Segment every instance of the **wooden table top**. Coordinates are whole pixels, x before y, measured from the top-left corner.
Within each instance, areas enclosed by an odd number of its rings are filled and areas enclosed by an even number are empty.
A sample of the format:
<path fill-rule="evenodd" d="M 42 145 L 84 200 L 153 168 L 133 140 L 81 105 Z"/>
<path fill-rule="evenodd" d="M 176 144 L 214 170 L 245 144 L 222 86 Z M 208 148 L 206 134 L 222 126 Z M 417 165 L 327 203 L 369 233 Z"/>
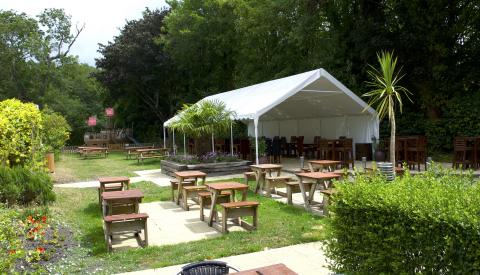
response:
<path fill-rule="evenodd" d="M 173 173 L 179 177 L 205 177 L 207 174 L 203 172 L 199 171 L 178 171 Z"/>
<path fill-rule="evenodd" d="M 330 179 L 339 178 L 343 175 L 337 174 L 339 173 L 325 172 L 308 172 L 304 173 L 297 173 L 296 175 L 300 177 L 303 177 L 313 179 L 323 179 L 327 180 Z"/>
<path fill-rule="evenodd" d="M 128 177 L 120 176 L 118 177 L 102 177 L 98 178 L 98 181 L 101 183 L 115 183 L 128 182 L 129 180 L 129 178 Z"/>
<path fill-rule="evenodd" d="M 151 146 L 140 146 L 138 147 L 126 147 L 123 149 L 127 150 L 131 150 L 146 149 L 150 149 L 153 147 Z"/>
<path fill-rule="evenodd" d="M 143 192 L 137 189 L 133 189 L 131 190 L 117 191 L 103 192 L 102 195 L 102 199 L 108 201 L 108 200 L 127 199 L 139 198 L 143 198 L 144 196 Z"/>
<path fill-rule="evenodd" d="M 277 169 L 282 168 L 282 165 L 274 164 L 260 164 L 256 165 L 250 165 L 250 167 L 262 169 Z"/>
<path fill-rule="evenodd" d="M 86 151 L 91 150 L 106 150 L 109 148 L 103 147 L 83 147 L 79 149 Z"/>
<path fill-rule="evenodd" d="M 142 149 L 136 149 L 137 152 L 147 152 L 162 151 L 169 150 L 166 148 L 144 148 Z"/>
<path fill-rule="evenodd" d="M 310 163 L 322 165 L 329 165 L 340 164 L 341 162 L 342 161 L 328 160 L 309 160 L 311 161 L 307 161 Z"/>
<path fill-rule="evenodd" d="M 243 189 L 248 189 L 248 185 L 242 183 L 234 182 L 218 182 L 216 183 L 209 183 L 205 184 L 209 189 L 218 190 L 224 190 Z"/>
<path fill-rule="evenodd" d="M 238 272 L 239 273 L 231 273 L 229 274 L 250 275 L 257 275 L 261 274 L 266 275 L 297 275 L 297 273 L 290 269 L 286 266 L 283 264 L 277 264 L 273 265 L 247 270 Z"/>

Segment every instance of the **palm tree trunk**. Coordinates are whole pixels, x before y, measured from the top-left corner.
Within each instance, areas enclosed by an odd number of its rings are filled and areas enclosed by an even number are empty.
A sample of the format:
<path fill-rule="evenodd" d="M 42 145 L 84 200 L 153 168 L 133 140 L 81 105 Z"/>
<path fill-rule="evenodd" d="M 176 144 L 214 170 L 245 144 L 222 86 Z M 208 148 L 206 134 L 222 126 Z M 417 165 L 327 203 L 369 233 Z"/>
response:
<path fill-rule="evenodd" d="M 393 111 L 392 117 L 390 119 L 391 128 L 390 145 L 390 160 L 394 167 L 396 167 L 395 152 L 395 147 L 396 149 L 395 142 L 396 128 L 395 119 L 395 115 Z"/>

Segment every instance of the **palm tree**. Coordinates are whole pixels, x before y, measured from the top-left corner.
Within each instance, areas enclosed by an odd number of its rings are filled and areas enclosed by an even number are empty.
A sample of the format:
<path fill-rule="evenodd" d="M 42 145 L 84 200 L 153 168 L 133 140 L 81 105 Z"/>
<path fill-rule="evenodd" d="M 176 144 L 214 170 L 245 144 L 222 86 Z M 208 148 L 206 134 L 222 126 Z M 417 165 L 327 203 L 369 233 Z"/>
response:
<path fill-rule="evenodd" d="M 395 113 L 397 103 L 401 113 L 403 108 L 402 96 L 404 95 L 411 101 L 410 97 L 411 93 L 405 88 L 399 85 L 398 82 L 402 79 L 404 75 L 400 75 L 401 69 L 396 72 L 397 57 L 396 59 L 391 52 L 383 51 L 381 53 L 377 53 L 377 59 L 380 66 L 380 70 L 378 70 L 369 64 L 370 70 L 368 72 L 370 79 L 366 84 L 373 89 L 372 90 L 362 95 L 370 98 L 368 105 L 376 107 L 379 118 L 381 121 L 387 114 L 391 126 L 390 143 L 390 160 L 394 166 L 395 164 L 395 138 L 396 132 Z"/>
<path fill-rule="evenodd" d="M 225 133 L 229 129 L 232 122 L 232 119 L 235 115 L 235 113 L 227 109 L 224 102 L 217 100 L 205 100 L 193 105 L 184 105 L 182 109 L 179 112 L 179 119 L 173 122 L 170 126 L 171 128 L 193 137 L 197 138 L 212 135 L 212 150 L 214 150 L 214 145 L 213 138 L 214 134 Z"/>

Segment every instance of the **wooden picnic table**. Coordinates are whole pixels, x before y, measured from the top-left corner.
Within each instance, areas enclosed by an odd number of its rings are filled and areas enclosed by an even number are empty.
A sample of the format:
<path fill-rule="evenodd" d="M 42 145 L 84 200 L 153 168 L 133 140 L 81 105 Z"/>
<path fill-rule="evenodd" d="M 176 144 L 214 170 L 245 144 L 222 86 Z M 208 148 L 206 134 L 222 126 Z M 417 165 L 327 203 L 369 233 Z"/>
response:
<path fill-rule="evenodd" d="M 323 172 L 324 169 L 326 168 L 327 171 L 330 172 L 334 171 L 336 166 L 341 163 L 341 161 L 331 160 L 311 160 L 309 161 L 308 161 L 310 172 L 314 172 L 318 171 Z"/>
<path fill-rule="evenodd" d="M 283 264 L 275 264 L 268 266 L 260 267 L 248 270 L 242 271 L 235 273 L 230 273 L 228 274 L 249 275 L 260 275 L 258 274 L 267 275 L 295 275 L 299 274 L 295 272 Z"/>
<path fill-rule="evenodd" d="M 149 149 L 154 147 L 152 146 L 139 146 L 135 147 L 131 146 L 133 147 L 125 147 L 126 157 L 128 159 L 130 159 L 131 155 L 137 155 L 137 150 L 142 149 Z"/>
<path fill-rule="evenodd" d="M 139 209 L 139 205 L 142 200 L 144 196 L 143 192 L 134 188 L 129 190 L 117 191 L 105 192 L 101 195 L 103 203 L 103 212 L 104 216 L 108 216 L 116 214 L 123 214 L 138 213 Z M 119 210 L 117 211 L 121 213 L 115 213 L 114 208 Z"/>
<path fill-rule="evenodd" d="M 266 183 L 265 182 L 265 177 L 268 172 L 268 176 L 272 176 L 272 172 L 277 172 L 277 176 L 280 176 L 282 165 L 274 164 L 259 164 L 257 165 L 252 165 L 250 166 L 254 173 L 255 173 L 256 183 L 255 192 L 258 193 L 260 189 L 260 182 Z"/>
<path fill-rule="evenodd" d="M 304 204 L 306 211 L 311 209 L 310 205 L 313 201 L 313 196 L 318 184 L 323 184 L 324 189 L 329 189 L 330 186 L 326 184 L 333 179 L 338 179 L 342 177 L 342 173 L 324 172 L 309 172 L 305 173 L 297 173 L 296 175 L 299 179 L 299 184 L 303 199 L 305 204 Z M 304 180 L 313 180 L 313 185 L 312 183 L 309 191 L 308 198 L 306 192 L 307 192 Z"/>
<path fill-rule="evenodd" d="M 194 179 L 195 181 L 195 185 L 198 185 L 198 179 L 201 178 L 202 180 L 202 185 L 204 185 L 207 174 L 203 172 L 199 171 L 178 171 L 174 173 L 178 181 L 177 194 L 175 201 L 179 206 L 180 198 L 180 197 L 183 191 L 182 192 L 183 186 L 183 182 L 188 179 Z M 182 198 L 185 200 L 188 198 Z"/>
<path fill-rule="evenodd" d="M 168 150 L 168 148 L 146 148 L 144 149 L 137 149 L 136 151 L 138 155 L 137 160 L 138 162 L 142 161 L 143 164 L 143 159 L 154 158 L 161 158 L 165 156 L 165 152 L 169 151 Z"/>
<path fill-rule="evenodd" d="M 98 189 L 98 195 L 100 207 L 101 207 L 101 196 L 103 192 L 110 191 L 119 191 L 129 189 L 130 178 L 126 177 L 101 177 L 97 179 L 99 180 L 100 185 Z"/>
<path fill-rule="evenodd" d="M 108 148 L 104 147 L 79 147 L 78 146 L 80 155 L 83 155 L 84 158 L 88 158 L 86 157 L 90 154 L 97 153 L 104 154 L 105 159 L 106 158 L 108 154 Z"/>
<path fill-rule="evenodd" d="M 218 198 L 222 191 L 231 191 L 233 200 L 235 197 L 235 191 L 242 191 L 242 201 L 246 200 L 248 185 L 236 182 L 219 182 L 217 183 L 206 183 L 207 188 L 212 194 L 211 202 L 210 215 L 208 221 L 208 225 L 211 226 L 213 225 L 213 219 L 215 216 L 216 211 L 215 208 Z"/>

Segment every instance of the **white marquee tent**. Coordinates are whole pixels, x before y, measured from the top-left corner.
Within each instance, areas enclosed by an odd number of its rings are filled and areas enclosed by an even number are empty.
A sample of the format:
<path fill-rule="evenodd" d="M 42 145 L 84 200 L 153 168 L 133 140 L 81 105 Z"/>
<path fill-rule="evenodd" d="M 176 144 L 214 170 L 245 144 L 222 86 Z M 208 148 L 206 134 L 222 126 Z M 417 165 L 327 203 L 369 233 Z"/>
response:
<path fill-rule="evenodd" d="M 379 137 L 379 123 L 377 113 L 361 99 L 326 71 L 323 68 L 246 87 L 206 97 L 201 100 L 219 100 L 225 103 L 227 108 L 237 113 L 233 119 L 242 121 L 248 125 L 248 136 L 254 136 L 257 142 L 259 136 L 271 137 L 276 136 L 305 136 L 304 143 L 312 143 L 314 136 L 322 136 L 322 138 L 337 138 L 342 135 L 353 139 L 354 143 L 370 143 L 372 136 Z M 175 116 L 164 123 L 164 127 L 169 127 L 167 126 L 178 118 Z M 258 144 L 256 150 L 256 159 L 258 164 Z"/>

